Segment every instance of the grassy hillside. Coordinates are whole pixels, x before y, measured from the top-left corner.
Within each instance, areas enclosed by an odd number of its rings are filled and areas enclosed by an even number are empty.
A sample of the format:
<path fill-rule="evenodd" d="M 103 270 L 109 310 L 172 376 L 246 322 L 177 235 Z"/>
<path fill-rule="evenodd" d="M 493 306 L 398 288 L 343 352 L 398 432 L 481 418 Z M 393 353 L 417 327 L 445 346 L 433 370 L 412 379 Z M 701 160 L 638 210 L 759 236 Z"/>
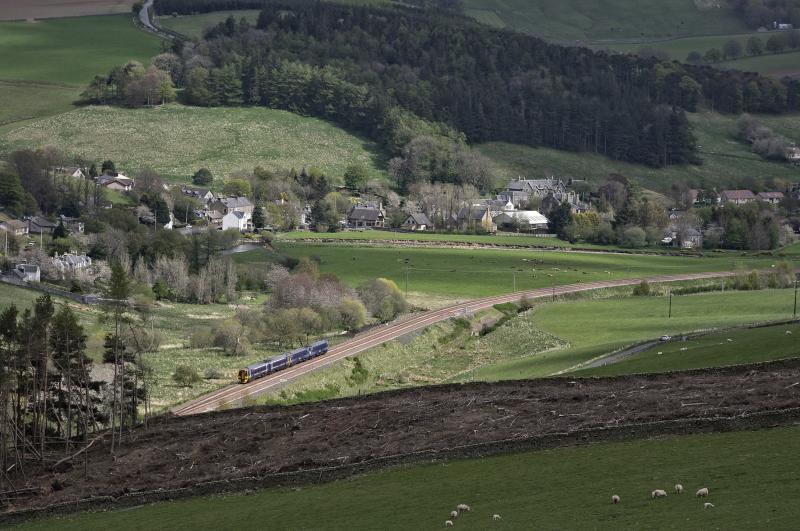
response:
<path fill-rule="evenodd" d="M 703 0 L 643 0 L 639 1 L 623 0 L 563 0 L 556 2 L 548 0 L 464 0 L 465 12 L 480 21 L 498 27 L 510 28 L 553 40 L 574 42 L 578 41 L 619 40 L 626 39 L 645 40 L 662 39 L 681 36 L 740 32 L 746 29 L 729 8 L 697 8 L 720 3 Z"/>
<path fill-rule="evenodd" d="M 135 28 L 130 15 L 114 15 L 45 20 L 33 22 L 0 22 L 0 82 L 0 102 L 0 133 L 13 128 L 14 122 L 52 114 L 70 109 L 82 90 L 96 74 L 107 72 L 112 66 L 133 59 L 146 62 L 160 51 L 160 39 Z"/>
<path fill-rule="evenodd" d="M 531 318 L 540 330 L 560 338 L 569 344 L 569 348 L 551 351 L 533 356 L 476 370 L 474 375 L 475 379 L 495 380 L 517 378 L 540 377 L 567 370 L 593 358 L 642 341 L 657 338 L 664 334 L 672 335 L 730 325 L 771 321 L 790 318 L 792 314 L 793 289 L 746 292 L 731 292 L 672 297 L 672 318 L 668 319 L 668 297 L 626 297 L 589 301 L 577 301 L 541 306 Z M 772 359 L 770 351 L 761 350 L 747 354 L 749 361 Z M 730 364 L 745 359 L 745 353 L 728 352 Z M 710 360 L 709 366 L 717 362 Z"/>
<path fill-rule="evenodd" d="M 593 179 L 601 179 L 613 171 L 638 179 L 645 187 L 664 191 L 674 182 L 683 182 L 698 186 L 734 187 L 740 179 L 753 178 L 782 177 L 794 181 L 800 180 L 800 168 L 786 164 L 766 161 L 750 151 L 749 146 L 736 139 L 736 117 L 707 112 L 688 115 L 693 125 L 703 164 L 698 166 L 673 166 L 658 169 L 612 160 L 599 155 L 584 153 L 573 153 L 545 148 L 538 148 L 502 143 L 489 143 L 477 146 L 481 152 L 495 161 L 497 165 L 510 175 L 520 175 L 536 178 L 553 175 L 565 178 L 571 177 Z M 796 141 L 800 141 L 800 117 L 796 115 L 780 116 L 760 116 L 760 120 L 778 132 Z"/>
<path fill-rule="evenodd" d="M 800 332 L 800 323 L 786 325 L 729 331 L 710 334 L 685 341 L 673 341 L 659 344 L 645 351 L 634 355 L 629 358 L 607 366 L 575 371 L 574 374 L 582 376 L 603 376 L 623 374 L 661 372 L 715 366 L 733 365 L 788 358 L 800 356 L 800 342 L 797 336 Z"/>
<path fill-rule="evenodd" d="M 374 143 L 350 134 L 328 122 L 283 111 L 261 108 L 200 108 L 170 105 L 149 109 L 127 109 L 102 106 L 87 107 L 22 126 L 4 137 L 11 147 L 53 145 L 70 154 L 78 154 L 90 159 L 112 159 L 123 171 L 132 172 L 145 167 L 153 168 L 169 179 L 186 182 L 199 167 L 208 167 L 216 177 L 221 177 L 241 169 L 251 170 L 257 165 L 273 169 L 284 169 L 317 166 L 334 179 L 341 178 L 347 165 L 353 162 L 361 162 L 367 165 L 372 176 L 384 176 L 382 156 Z"/>
<path fill-rule="evenodd" d="M 205 29 L 224 21 L 231 15 L 235 17 L 237 21 L 244 17 L 253 24 L 258 20 L 259 10 L 241 10 L 237 11 L 220 11 L 195 15 L 179 16 L 175 17 L 169 16 L 160 16 L 157 20 L 160 26 L 191 38 L 201 38 Z"/>
<path fill-rule="evenodd" d="M 468 503 L 473 511 L 457 518 L 456 529 L 735 529 L 794 529 L 800 514 L 800 504 L 790 502 L 800 496 L 796 471 L 800 463 L 800 427 L 718 434 L 707 434 L 603 444 L 410 467 L 366 475 L 325 485 L 290 489 L 268 489 L 246 494 L 218 496 L 149 505 L 130 510 L 102 512 L 34 522 L 17 527 L 29 531 L 57 527 L 61 530 L 141 529 L 145 521 L 149 530 L 189 528 L 199 531 L 226 528 L 249 528 L 256 522 L 282 529 L 365 530 L 369 529 L 410 530 L 443 528 L 450 510 L 458 503 Z M 710 489 L 714 510 L 706 510 L 692 492 L 704 486 Z M 667 498 L 652 501 L 648 493 L 659 487 L 671 493 Z M 673 496 L 671 486 L 680 481 L 689 492 Z M 621 505 L 611 505 L 610 496 L 616 493 L 623 499 Z M 502 521 L 492 521 L 492 514 L 501 514 Z"/>

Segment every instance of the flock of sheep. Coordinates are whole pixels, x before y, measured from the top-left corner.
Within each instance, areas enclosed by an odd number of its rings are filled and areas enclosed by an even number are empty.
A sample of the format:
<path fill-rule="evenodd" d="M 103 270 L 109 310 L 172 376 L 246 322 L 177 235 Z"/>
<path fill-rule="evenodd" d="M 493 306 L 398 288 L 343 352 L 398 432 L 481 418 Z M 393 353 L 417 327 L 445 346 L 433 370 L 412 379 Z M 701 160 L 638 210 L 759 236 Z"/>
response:
<path fill-rule="evenodd" d="M 470 505 L 462 504 L 458 504 L 456 509 L 450 512 L 450 519 L 445 521 L 445 527 L 453 527 L 455 519 L 462 513 L 471 511 Z M 656 489 L 651 492 L 651 499 L 659 498 L 668 496 L 664 489 Z M 709 490 L 706 486 L 696 491 L 696 497 L 701 498 L 705 498 L 709 496 Z M 682 494 L 684 491 L 684 486 L 677 483 L 674 487 L 676 494 Z M 619 495 L 615 494 L 611 497 L 612 504 L 617 504 L 621 503 L 621 499 Z M 705 509 L 714 508 L 713 504 L 705 501 L 704 506 Z M 494 514 L 492 517 L 493 520 L 500 520 L 503 518 L 498 514 Z"/>
<path fill-rule="evenodd" d="M 651 499 L 666 497 L 667 495 L 666 491 L 662 489 L 656 489 L 651 492 Z M 705 498 L 709 496 L 709 489 L 706 487 L 702 487 L 696 493 L 696 497 L 701 498 Z M 674 487 L 676 494 L 682 494 L 684 491 L 684 487 L 680 484 L 676 484 Z M 621 501 L 620 495 L 614 494 L 611 498 L 612 504 L 619 504 Z M 705 501 L 704 506 L 705 509 L 714 508 L 713 504 Z"/>

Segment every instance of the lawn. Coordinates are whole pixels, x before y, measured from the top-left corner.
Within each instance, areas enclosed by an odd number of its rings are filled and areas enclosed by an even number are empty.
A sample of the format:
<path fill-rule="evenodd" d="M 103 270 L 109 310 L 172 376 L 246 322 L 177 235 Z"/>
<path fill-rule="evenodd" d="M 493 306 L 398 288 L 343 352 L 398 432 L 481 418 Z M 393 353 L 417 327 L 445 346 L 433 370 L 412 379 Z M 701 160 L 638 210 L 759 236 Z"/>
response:
<path fill-rule="evenodd" d="M 136 28 L 130 15 L 115 15 L 41 20 L 34 22 L 0 22 L 0 101 L 5 102 L 0 108 L 0 134 L 13 129 L 13 123 L 69 110 L 84 88 L 95 75 L 107 72 L 113 66 L 133 59 L 146 63 L 160 51 L 160 39 Z"/>
<path fill-rule="evenodd" d="M 582 253 L 550 251 L 438 248 L 379 247 L 327 244 L 282 242 L 279 247 L 281 252 L 297 258 L 307 256 L 319 261 L 322 273 L 333 273 L 347 283 L 354 286 L 372 277 L 384 277 L 395 281 L 402 290 L 406 287 L 406 269 L 408 268 L 408 291 L 422 294 L 445 295 L 457 298 L 474 298 L 523 290 L 565 284 L 646 276 L 712 271 L 732 270 L 739 266 L 767 267 L 775 261 L 768 257 L 749 257 L 725 253 L 699 258 L 653 255 L 630 255 L 606 253 Z M 262 249 L 238 254 L 233 259 L 240 263 L 270 262 L 271 255 Z"/>
<path fill-rule="evenodd" d="M 210 108 L 188 107 L 175 104 L 149 109 L 127 109 L 104 106 L 87 107 L 22 126 L 4 137 L 12 147 L 54 145 L 69 154 L 80 155 L 90 160 L 111 159 L 125 172 L 133 173 L 148 166 L 172 181 L 187 182 L 197 169 L 207 166 L 218 179 L 238 170 L 252 171 L 255 165 L 274 170 L 317 166 L 339 183 L 347 165 L 360 161 L 367 166 L 372 177 L 385 177 L 384 159 L 376 144 L 346 132 L 327 121 L 268 108 Z"/>
<path fill-rule="evenodd" d="M 745 292 L 722 292 L 672 297 L 672 318 L 667 318 L 669 302 L 667 296 L 645 297 L 618 297 L 587 302 L 583 300 L 545 305 L 534 311 L 531 317 L 539 330 L 562 339 L 569 347 L 475 370 L 474 379 L 493 380 L 541 377 L 565 371 L 596 357 L 642 341 L 658 338 L 665 334 L 674 335 L 740 324 L 772 321 L 790 318 L 792 314 L 793 289 Z M 769 351 L 762 349 L 746 354 L 731 350 L 728 357 L 709 359 L 709 365 L 720 363 L 730 364 L 746 359 L 750 361 L 768 360 L 774 357 Z"/>
<path fill-rule="evenodd" d="M 33 522 L 17 527 L 21 530 L 57 529 L 68 530 L 142 529 L 145 521 L 149 530 L 187 528 L 199 531 L 226 528 L 250 528 L 255 521 L 270 529 L 387 530 L 442 529 L 450 511 L 457 503 L 468 503 L 472 509 L 454 522 L 459 529 L 721 529 L 795 529 L 800 515 L 800 504 L 791 502 L 800 496 L 800 483 L 795 472 L 800 464 L 800 427 L 715 434 L 703 434 L 581 446 L 471 460 L 459 460 L 395 469 L 317 486 L 267 489 L 250 493 L 207 497 L 149 505 L 126 510 L 94 513 Z M 714 510 L 707 510 L 693 494 L 699 487 L 709 487 Z M 649 493 L 659 487 L 671 493 L 664 499 L 652 500 Z M 681 482 L 688 492 L 680 496 L 672 494 L 672 485 Z M 610 504 L 612 493 L 621 496 L 621 505 Z M 501 514 L 502 521 L 492 521 L 492 514 Z"/>
<path fill-rule="evenodd" d="M 173 17 L 174 16 L 159 16 L 157 20 L 158 24 L 164 28 L 168 29 L 194 39 L 198 39 L 202 38 L 204 30 L 226 20 L 231 14 L 238 21 L 245 17 L 251 24 L 255 24 L 261 11 L 257 10 L 240 10 L 238 11 L 220 11 L 195 15 L 189 15 Z"/>
<path fill-rule="evenodd" d="M 497 166 L 508 175 L 519 175 L 535 178 L 553 175 L 566 179 L 571 177 L 584 179 L 599 180 L 605 178 L 609 173 L 616 172 L 638 180 L 644 187 L 664 191 L 674 182 L 683 182 L 695 186 L 735 187 L 741 179 L 754 178 L 778 177 L 795 181 L 800 181 L 800 169 L 787 164 L 768 162 L 751 152 L 750 147 L 736 139 L 736 117 L 707 112 L 688 114 L 698 141 L 698 146 L 703 164 L 695 166 L 673 166 L 658 169 L 609 159 L 600 155 L 585 153 L 577 153 L 503 143 L 490 143 L 479 145 L 477 149 L 494 161 Z M 796 115 L 759 116 L 760 120 L 778 132 L 796 141 L 800 141 L 800 118 Z"/>
<path fill-rule="evenodd" d="M 662 372 L 698 368 L 741 364 L 795 357 L 800 356 L 800 324 L 795 323 L 785 325 L 744 329 L 714 333 L 682 341 L 677 340 L 657 345 L 645 351 L 613 364 L 607 366 L 575 371 L 573 374 L 583 376 L 603 376 L 623 374 Z"/>

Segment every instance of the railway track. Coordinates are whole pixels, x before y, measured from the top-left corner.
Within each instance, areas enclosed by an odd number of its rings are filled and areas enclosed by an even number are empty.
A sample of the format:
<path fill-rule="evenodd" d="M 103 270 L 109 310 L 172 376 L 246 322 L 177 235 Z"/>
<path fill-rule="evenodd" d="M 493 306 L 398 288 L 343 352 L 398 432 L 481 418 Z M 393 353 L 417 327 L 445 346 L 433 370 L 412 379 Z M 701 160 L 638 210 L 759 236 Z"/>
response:
<path fill-rule="evenodd" d="M 172 409 L 173 414 L 184 416 L 213 411 L 222 407 L 237 404 L 249 397 L 253 397 L 281 386 L 303 375 L 328 366 L 373 347 L 434 324 L 451 318 L 470 314 L 499 304 L 518 301 L 523 296 L 533 299 L 539 299 L 560 296 L 572 293 L 635 285 L 646 279 L 649 283 L 660 283 L 719 278 L 733 276 L 734 272 L 709 272 L 703 273 L 669 275 L 608 281 L 599 281 L 557 286 L 482 298 L 440 309 L 405 317 L 356 335 L 352 339 L 330 349 L 326 355 L 320 357 L 246 384 L 233 384 L 197 398 Z"/>

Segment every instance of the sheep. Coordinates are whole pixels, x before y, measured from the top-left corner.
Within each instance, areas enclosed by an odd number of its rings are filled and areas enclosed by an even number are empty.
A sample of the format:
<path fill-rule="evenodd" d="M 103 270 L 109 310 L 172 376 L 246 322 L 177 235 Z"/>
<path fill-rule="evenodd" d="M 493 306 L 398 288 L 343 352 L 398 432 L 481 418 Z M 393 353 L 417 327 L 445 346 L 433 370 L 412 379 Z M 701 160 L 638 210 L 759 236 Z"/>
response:
<path fill-rule="evenodd" d="M 611 498 L 613 504 L 619 504 L 621 500 L 619 496 L 615 494 L 614 493 Z"/>
<path fill-rule="evenodd" d="M 462 512 L 469 512 L 471 509 L 468 505 L 464 504 L 458 504 L 456 508 L 459 513 Z"/>
<path fill-rule="evenodd" d="M 684 490 L 683 486 L 680 484 L 676 484 L 674 488 L 675 488 L 675 492 L 678 494 L 682 494 Z"/>
<path fill-rule="evenodd" d="M 699 497 L 705 497 L 709 496 L 709 489 L 704 487 L 704 488 L 699 489 L 696 493 L 696 496 Z"/>
<path fill-rule="evenodd" d="M 791 335 L 792 333 L 792 331 L 790 330 L 786 330 L 786 335 Z"/>
<path fill-rule="evenodd" d="M 704 509 L 714 508 L 715 507 L 713 503 L 707 502 L 705 503 L 704 504 Z"/>
<path fill-rule="evenodd" d="M 666 491 L 665 491 L 661 489 L 657 489 L 653 491 L 652 490 L 651 496 L 653 499 L 662 497 L 666 497 L 667 495 Z"/>
<path fill-rule="evenodd" d="M 500 520 L 503 518 L 498 514 L 493 514 L 493 520 Z"/>
<path fill-rule="evenodd" d="M 449 520 L 448 519 L 445 523 L 445 527 L 452 527 L 454 526 L 453 521 Z"/>
<path fill-rule="evenodd" d="M 453 519 L 457 518 L 459 513 L 455 510 L 454 510 L 450 512 L 450 517 Z"/>

